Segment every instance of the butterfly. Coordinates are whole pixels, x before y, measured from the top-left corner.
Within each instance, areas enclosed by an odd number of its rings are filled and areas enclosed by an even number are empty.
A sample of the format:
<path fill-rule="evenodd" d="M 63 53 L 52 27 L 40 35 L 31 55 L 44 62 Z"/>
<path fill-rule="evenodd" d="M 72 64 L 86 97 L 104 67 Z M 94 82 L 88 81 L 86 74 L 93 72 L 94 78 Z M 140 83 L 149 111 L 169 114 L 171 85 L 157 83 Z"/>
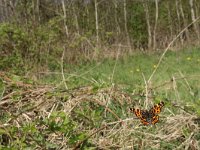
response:
<path fill-rule="evenodd" d="M 141 119 L 142 124 L 145 125 L 149 125 L 153 124 L 153 125 L 157 123 L 159 121 L 159 117 L 158 115 L 161 111 L 162 107 L 164 106 L 164 102 L 159 102 L 161 103 L 156 104 L 149 110 L 144 110 L 132 108 L 129 109 L 140 119 Z"/>

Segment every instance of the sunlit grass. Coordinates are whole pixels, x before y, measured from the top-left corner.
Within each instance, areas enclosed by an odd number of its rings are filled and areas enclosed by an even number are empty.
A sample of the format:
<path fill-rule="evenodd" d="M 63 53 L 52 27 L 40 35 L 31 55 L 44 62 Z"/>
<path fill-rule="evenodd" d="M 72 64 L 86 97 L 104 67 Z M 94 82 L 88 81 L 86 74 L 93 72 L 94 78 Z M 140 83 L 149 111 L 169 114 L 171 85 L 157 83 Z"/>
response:
<path fill-rule="evenodd" d="M 70 89 L 71 88 L 88 85 L 93 85 L 110 86 L 114 84 L 123 86 L 125 90 L 129 92 L 141 90 L 145 90 L 145 84 L 148 80 L 154 70 L 157 69 L 149 84 L 149 88 L 153 88 L 157 86 L 161 85 L 166 82 L 169 82 L 167 86 L 162 86 L 156 89 L 155 88 L 155 92 L 165 98 L 172 100 L 179 100 L 184 101 L 191 104 L 199 99 L 200 95 L 199 91 L 200 87 L 200 81 L 198 75 L 200 75 L 200 62 L 198 62 L 200 55 L 200 51 L 199 47 L 194 49 L 188 49 L 180 51 L 168 51 L 165 56 L 163 60 L 159 66 L 157 64 L 160 58 L 161 53 L 154 53 L 148 54 L 140 53 L 136 53 L 130 56 L 125 56 L 117 60 L 115 59 L 107 59 L 97 62 L 93 62 L 81 64 L 77 66 L 69 66 L 64 68 L 65 72 L 66 83 Z M 62 78 L 61 73 L 57 70 L 58 74 L 54 74 L 46 76 L 42 79 L 43 82 L 58 83 L 62 82 Z M 175 79 L 172 83 L 172 79 Z"/>
<path fill-rule="evenodd" d="M 124 84 L 131 85 L 133 89 L 136 84 L 144 84 L 143 74 L 147 81 L 148 80 L 153 71 L 153 70 L 157 68 L 157 72 L 155 74 L 152 79 L 152 84 L 157 84 L 162 82 L 166 80 L 170 80 L 174 76 L 180 76 L 180 71 L 184 76 L 188 76 L 200 73 L 199 61 L 200 55 L 200 49 L 192 49 L 175 52 L 171 51 L 168 52 L 159 66 L 156 65 L 161 55 L 157 53 L 153 54 L 149 54 L 137 53 L 130 56 L 125 56 L 119 60 L 111 59 L 106 59 L 98 62 L 86 63 L 76 66 L 67 66 L 65 69 L 65 75 L 67 79 L 69 78 L 68 84 L 72 87 L 93 83 L 94 80 L 99 81 L 97 80 L 102 80 L 109 83 L 112 76 L 112 82 L 118 84 Z M 49 79 L 54 81 L 61 80 L 61 74 L 54 74 L 50 76 L 46 76 L 41 80 L 48 82 Z M 116 68 L 114 66 L 116 62 Z M 59 70 L 55 70 L 60 73 Z"/>

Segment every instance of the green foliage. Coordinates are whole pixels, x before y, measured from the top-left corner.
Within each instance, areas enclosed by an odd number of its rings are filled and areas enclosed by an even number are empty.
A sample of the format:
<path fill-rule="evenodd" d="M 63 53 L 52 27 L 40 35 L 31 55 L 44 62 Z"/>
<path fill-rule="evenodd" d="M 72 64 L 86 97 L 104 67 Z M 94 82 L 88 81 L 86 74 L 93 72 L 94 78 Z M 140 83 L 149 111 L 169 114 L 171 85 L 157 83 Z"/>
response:
<path fill-rule="evenodd" d="M 44 1 L 36 2 L 34 1 L 20 0 L 16 5 L 14 12 L 16 13 L 9 23 L 1 23 L 0 26 L 0 67 L 4 70 L 11 70 L 15 73 L 20 74 L 25 74 L 31 72 L 44 72 L 47 70 L 54 70 L 60 68 L 60 59 L 65 48 L 65 53 L 64 60 L 65 64 L 80 64 L 83 62 L 92 61 L 102 57 L 108 57 L 107 54 L 116 52 L 112 46 L 120 43 L 124 45 L 127 44 L 127 34 L 124 27 L 127 26 L 127 31 L 130 38 L 130 45 L 133 46 L 132 49 L 146 49 L 149 37 L 148 37 L 146 16 L 144 8 L 144 2 L 140 1 L 127 1 L 126 8 L 124 6 L 124 1 L 104 1 L 98 4 L 97 9 L 98 20 L 95 20 L 95 5 L 93 1 L 85 3 L 74 1 L 69 7 L 68 2 L 65 3 L 66 15 L 65 20 L 63 17 L 62 5 L 53 1 Z M 184 22 L 184 18 L 181 18 L 181 12 L 178 12 L 177 6 L 167 1 L 159 1 L 159 11 L 157 29 L 156 34 L 158 39 L 156 39 L 158 48 L 163 48 L 163 40 L 159 39 L 165 39 L 164 44 L 169 42 L 185 25 L 191 21 L 190 12 L 190 7 L 187 1 L 177 2 L 182 4 L 186 21 Z M 155 23 L 155 2 L 151 1 L 145 1 L 149 10 L 151 32 L 153 36 L 153 32 Z M 98 23 L 99 43 L 96 43 L 97 30 L 96 23 Z M 127 23 L 125 26 L 124 18 L 125 10 L 127 15 Z M 179 15 L 180 19 L 179 20 L 171 21 Z M 189 30 L 191 33 L 191 37 L 194 37 L 193 30 Z M 106 52 L 104 55 L 101 51 Z"/>
<path fill-rule="evenodd" d="M 29 148 L 33 149 L 37 147 L 37 145 L 41 145 L 40 146 L 48 149 L 51 148 L 57 148 L 60 146 L 55 143 L 50 143 L 52 142 L 45 140 L 47 139 L 49 134 L 53 133 L 62 134 L 69 140 L 67 141 L 69 145 L 73 145 L 78 142 L 76 141 L 84 140 L 86 136 L 87 135 L 83 132 L 76 131 L 76 126 L 74 122 L 69 118 L 68 118 L 64 112 L 53 112 L 50 118 L 46 118 L 43 120 L 36 120 L 30 123 L 24 123 L 22 127 L 21 128 L 13 127 L 8 128 L 5 130 L 0 130 L 0 140 L 2 140 L 3 136 L 9 139 L 13 136 L 12 142 L 7 141 L 7 143 L 4 143 L 5 148 L 8 147 L 15 149 L 25 149 Z M 48 128 L 42 132 L 36 127 L 39 125 L 47 126 Z M 20 134 L 20 139 L 18 138 L 14 138 L 14 136 Z M 29 145 L 27 141 L 29 141 L 31 140 L 33 141 L 31 145 Z"/>
<path fill-rule="evenodd" d="M 1 49 L 0 54 L 0 66 L 2 70 L 7 70 L 11 68 L 12 68 L 12 70 L 16 71 L 16 72 L 20 70 L 23 72 L 25 68 L 23 60 L 24 54 L 26 53 L 28 46 L 29 41 L 28 39 L 28 35 L 24 32 L 22 28 L 18 27 L 15 25 L 10 24 L 6 23 L 2 23 L 4 24 L 0 24 L 0 36 L 2 37 L 0 40 Z"/>
<path fill-rule="evenodd" d="M 134 44 L 140 43 L 144 45 L 145 44 L 147 44 L 147 40 L 148 34 L 146 26 L 145 14 L 144 9 L 142 3 L 138 2 L 134 2 L 136 3 L 132 3 L 132 5 L 128 5 L 128 11 L 130 12 L 129 16 L 130 14 L 130 19 L 128 19 L 128 25 L 130 28 L 129 32 L 132 39 L 134 39 Z"/>
<path fill-rule="evenodd" d="M 48 130 L 50 132 L 55 132 L 55 133 L 59 132 L 64 134 L 68 139 L 69 144 L 75 144 L 77 141 L 82 140 L 87 136 L 83 133 L 78 133 L 75 128 L 77 128 L 76 127 L 75 123 L 71 119 L 67 117 L 66 113 L 62 112 L 53 112 L 50 117 L 49 119 L 45 119 L 44 122 L 48 127 L 47 131 Z"/>
<path fill-rule="evenodd" d="M 2 37 L 0 40 L 1 49 L 0 54 L 0 66 L 2 70 L 8 70 L 12 69 L 13 72 L 19 74 L 23 74 L 28 71 L 33 71 L 35 67 L 36 68 L 38 67 L 43 68 L 41 67 L 51 66 L 48 68 L 58 68 L 57 61 L 56 57 L 60 56 L 62 52 L 63 51 L 58 48 L 60 47 L 56 47 L 55 50 L 48 51 L 51 49 L 55 46 L 53 45 L 59 41 L 58 40 L 60 32 L 57 25 L 53 25 L 60 20 L 56 19 L 58 18 L 53 18 L 53 19 L 43 26 L 33 27 L 31 23 L 29 26 L 29 30 L 25 30 L 23 26 L 19 26 L 15 24 L 8 23 L 4 23 L 0 24 L 0 36 Z M 49 45 L 52 45 L 52 47 L 49 47 Z"/>

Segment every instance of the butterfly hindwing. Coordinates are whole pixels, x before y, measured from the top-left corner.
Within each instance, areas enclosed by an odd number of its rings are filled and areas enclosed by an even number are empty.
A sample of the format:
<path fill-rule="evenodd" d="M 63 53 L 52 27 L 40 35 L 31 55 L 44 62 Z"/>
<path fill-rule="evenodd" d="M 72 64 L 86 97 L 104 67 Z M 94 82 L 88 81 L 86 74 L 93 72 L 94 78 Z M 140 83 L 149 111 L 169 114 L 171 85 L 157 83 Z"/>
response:
<path fill-rule="evenodd" d="M 144 125 L 148 125 L 151 124 L 147 121 L 145 120 L 147 119 L 141 119 L 141 123 Z"/>
<path fill-rule="evenodd" d="M 155 115 L 152 119 L 152 124 L 156 124 L 159 120 L 159 116 L 157 115 Z"/>

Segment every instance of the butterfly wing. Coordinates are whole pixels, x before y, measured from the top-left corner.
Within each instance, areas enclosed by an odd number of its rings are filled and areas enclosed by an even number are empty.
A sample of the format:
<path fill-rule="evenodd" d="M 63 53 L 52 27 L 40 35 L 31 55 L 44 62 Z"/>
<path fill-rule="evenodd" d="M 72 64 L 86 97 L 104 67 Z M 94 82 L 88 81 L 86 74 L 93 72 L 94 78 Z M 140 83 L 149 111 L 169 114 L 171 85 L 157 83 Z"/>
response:
<path fill-rule="evenodd" d="M 136 116 L 141 119 L 142 117 L 141 110 L 140 109 L 130 108 L 130 110 L 134 113 L 135 113 Z"/>
<path fill-rule="evenodd" d="M 153 113 L 155 114 L 159 114 L 160 113 L 163 106 L 164 106 L 164 102 L 161 102 L 155 105 L 154 106 L 152 109 Z"/>
<path fill-rule="evenodd" d="M 155 124 L 159 121 L 159 117 L 158 115 L 161 111 L 162 107 L 164 106 L 164 102 L 161 102 L 155 105 L 148 111 L 145 110 L 145 111 L 139 109 L 131 108 L 129 109 L 140 119 L 141 119 L 142 124 L 144 125 Z"/>
<path fill-rule="evenodd" d="M 153 115 L 152 120 L 152 122 L 150 123 L 155 124 L 159 121 L 159 116 L 158 115 L 161 111 L 162 107 L 164 106 L 164 102 L 161 102 L 155 105 L 154 106 L 151 111 L 152 111 Z"/>
<path fill-rule="evenodd" d="M 155 124 L 159 121 L 159 116 L 157 115 L 156 115 L 152 118 L 152 122 L 150 123 Z"/>
<path fill-rule="evenodd" d="M 141 123 L 144 125 L 149 125 L 151 123 L 149 122 L 144 118 L 141 118 Z"/>
<path fill-rule="evenodd" d="M 149 125 L 150 124 L 144 116 L 142 115 L 143 111 L 143 110 L 132 108 L 129 109 L 140 119 L 142 124 L 145 125 Z M 146 113 L 146 112 L 145 111 L 145 113 Z"/>

